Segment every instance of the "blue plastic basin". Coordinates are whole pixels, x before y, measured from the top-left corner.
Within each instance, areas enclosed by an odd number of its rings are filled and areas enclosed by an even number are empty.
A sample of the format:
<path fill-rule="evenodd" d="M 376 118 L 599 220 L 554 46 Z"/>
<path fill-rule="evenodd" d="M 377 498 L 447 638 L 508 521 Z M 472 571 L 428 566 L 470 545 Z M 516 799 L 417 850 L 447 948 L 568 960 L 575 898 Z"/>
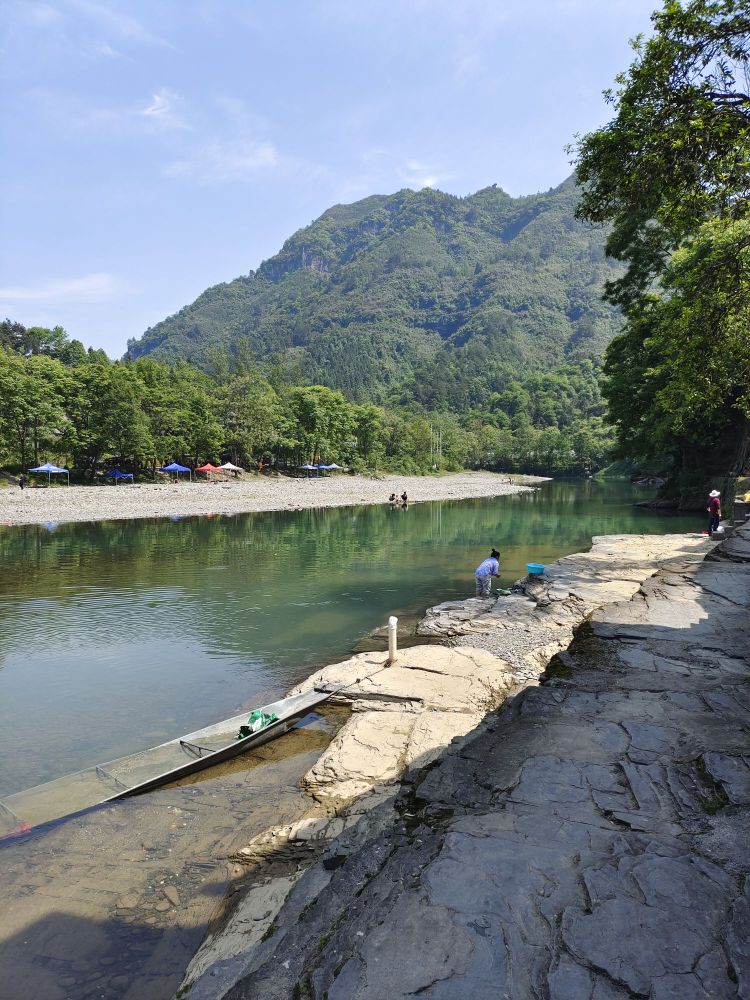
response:
<path fill-rule="evenodd" d="M 529 575 L 542 575 L 545 569 L 545 565 L 537 563 L 527 563 L 527 570 Z"/>

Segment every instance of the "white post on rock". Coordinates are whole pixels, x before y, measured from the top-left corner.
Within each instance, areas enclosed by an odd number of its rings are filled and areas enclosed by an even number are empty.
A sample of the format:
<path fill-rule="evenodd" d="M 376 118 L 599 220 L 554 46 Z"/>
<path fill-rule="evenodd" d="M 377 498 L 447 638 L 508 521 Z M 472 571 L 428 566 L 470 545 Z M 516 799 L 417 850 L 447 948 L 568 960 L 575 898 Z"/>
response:
<path fill-rule="evenodd" d="M 393 664 L 397 658 L 397 634 L 398 618 L 394 616 L 390 616 L 388 620 L 388 665 Z"/>

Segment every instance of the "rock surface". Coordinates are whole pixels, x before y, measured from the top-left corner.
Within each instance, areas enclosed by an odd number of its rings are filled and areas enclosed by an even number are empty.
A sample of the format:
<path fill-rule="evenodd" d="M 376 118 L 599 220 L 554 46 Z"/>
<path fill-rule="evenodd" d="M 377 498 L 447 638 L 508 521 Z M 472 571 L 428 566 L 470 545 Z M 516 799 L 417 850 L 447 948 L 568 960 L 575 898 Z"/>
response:
<path fill-rule="evenodd" d="M 352 705 L 353 714 L 303 781 L 314 798 L 338 810 L 356 798 L 395 780 L 409 768 L 427 765 L 451 740 L 473 730 L 490 710 L 499 706 L 519 685 L 508 663 L 481 649 L 453 649 L 432 645 L 412 647 L 399 652 L 397 662 L 388 666 L 386 653 L 376 652 L 361 654 L 323 669 L 304 682 L 293 694 L 321 686 L 340 692 L 335 697 Z"/>
<path fill-rule="evenodd" d="M 461 602 L 447 602 L 429 610 L 417 630 L 420 635 L 442 638 L 453 644 L 484 648 L 509 661 L 519 680 L 536 677 L 553 655 L 569 646 L 575 628 L 596 608 L 618 601 L 626 601 L 637 592 L 642 582 L 668 564 L 700 562 L 714 546 L 706 537 L 697 535 L 632 536 L 595 536 L 590 552 L 572 554 L 547 567 L 542 577 L 529 577 L 524 583 L 524 591 L 497 600 L 473 599 Z"/>
<path fill-rule="evenodd" d="M 743 555 L 750 529 L 742 528 L 719 549 L 700 537 L 596 539 L 591 553 L 566 558 L 513 598 L 439 606 L 427 617 L 423 628 L 451 639 L 473 665 L 460 715 L 478 716 L 504 688 L 520 691 L 440 754 L 429 731 L 418 753 L 413 726 L 445 706 L 447 669 L 426 669 L 437 648 L 421 647 L 411 671 L 431 675 L 429 692 L 424 701 L 404 704 L 408 678 L 391 667 L 357 685 L 352 730 L 362 754 L 354 776 L 340 775 L 347 795 L 372 780 L 377 788 L 350 804 L 339 836 L 296 882 L 262 942 L 246 948 L 237 984 L 206 994 L 210 966 L 187 997 L 371 1000 L 400 997 L 576 1000 L 750 998 L 750 734 L 750 565 Z M 379 714 L 395 725 L 406 775 L 399 787 L 387 783 L 397 755 L 392 747 L 380 762 L 380 742 L 368 728 Z M 310 788 L 333 809 L 341 800 L 326 764 L 309 772 Z M 532 686 L 543 659 L 559 648 L 540 687 Z M 350 682 L 340 665 L 329 669 L 327 683 Z"/>

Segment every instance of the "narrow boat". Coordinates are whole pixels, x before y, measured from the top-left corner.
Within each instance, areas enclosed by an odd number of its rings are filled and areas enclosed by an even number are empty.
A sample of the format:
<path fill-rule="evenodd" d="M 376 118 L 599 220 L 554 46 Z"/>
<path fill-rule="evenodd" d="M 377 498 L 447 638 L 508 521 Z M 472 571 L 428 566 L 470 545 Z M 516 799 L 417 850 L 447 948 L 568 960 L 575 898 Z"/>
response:
<path fill-rule="evenodd" d="M 106 798 L 102 802 L 110 802 L 138 795 L 158 788 L 238 756 L 287 732 L 303 717 L 329 698 L 333 692 L 316 688 L 311 691 L 285 698 L 265 706 L 250 715 L 272 717 L 272 721 L 261 728 L 226 745 L 216 748 L 192 742 L 186 737 L 179 740 L 180 746 L 193 759 Z"/>
<path fill-rule="evenodd" d="M 27 832 L 38 825 L 102 804 L 142 794 L 239 756 L 289 731 L 302 719 L 337 692 L 330 689 L 319 688 L 266 705 L 251 714 L 250 720 L 260 719 L 260 727 L 241 738 L 236 738 L 239 730 L 249 721 L 247 713 L 220 722 L 160 745 L 105 762 L 5 797 L 0 802 L 0 840 Z"/>

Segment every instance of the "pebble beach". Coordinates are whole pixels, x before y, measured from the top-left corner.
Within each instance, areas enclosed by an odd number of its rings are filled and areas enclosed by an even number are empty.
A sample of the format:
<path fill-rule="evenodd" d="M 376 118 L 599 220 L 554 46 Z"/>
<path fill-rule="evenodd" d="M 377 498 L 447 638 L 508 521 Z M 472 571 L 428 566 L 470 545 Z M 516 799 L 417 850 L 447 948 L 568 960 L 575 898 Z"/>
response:
<path fill-rule="evenodd" d="M 501 496 L 525 491 L 546 480 L 541 477 L 518 477 L 486 472 L 467 472 L 438 476 L 409 476 L 385 475 L 381 478 L 346 475 L 299 479 L 282 476 L 251 476 L 228 481 L 120 485 L 66 486 L 20 489 L 11 485 L 0 490 L 0 524 L 9 525 L 185 516 L 232 514 L 265 511 L 387 503 L 390 494 L 407 492 L 410 503 L 438 500 Z"/>

